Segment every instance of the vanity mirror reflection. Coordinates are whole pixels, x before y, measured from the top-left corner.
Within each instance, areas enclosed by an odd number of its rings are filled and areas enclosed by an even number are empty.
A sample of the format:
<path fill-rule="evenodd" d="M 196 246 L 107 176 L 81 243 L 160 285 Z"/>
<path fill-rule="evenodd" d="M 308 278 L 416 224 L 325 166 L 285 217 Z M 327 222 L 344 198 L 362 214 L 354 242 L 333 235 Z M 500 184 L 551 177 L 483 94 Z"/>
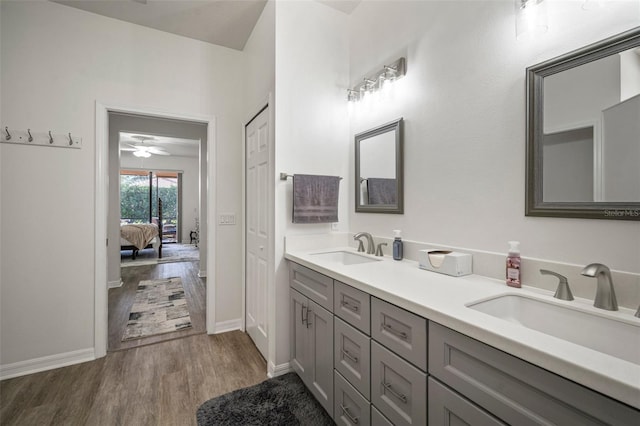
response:
<path fill-rule="evenodd" d="M 526 215 L 628 220 L 640 220 L 640 29 L 634 29 L 527 69 L 527 159 L 526 182 Z"/>
<path fill-rule="evenodd" d="M 402 117 L 400 119 L 355 135 L 355 211 L 358 212 L 403 214 L 403 150 Z"/>

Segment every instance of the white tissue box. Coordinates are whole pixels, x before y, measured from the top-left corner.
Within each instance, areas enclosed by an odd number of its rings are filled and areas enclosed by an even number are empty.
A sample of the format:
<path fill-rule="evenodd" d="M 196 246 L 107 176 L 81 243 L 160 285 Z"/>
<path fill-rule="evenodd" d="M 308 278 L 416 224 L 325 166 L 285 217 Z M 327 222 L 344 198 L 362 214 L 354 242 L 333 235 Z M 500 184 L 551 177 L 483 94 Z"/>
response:
<path fill-rule="evenodd" d="M 445 250 L 420 250 L 418 255 L 419 267 L 423 269 L 448 275 L 455 276 L 462 276 L 472 274 L 472 254 L 463 253 Z"/>

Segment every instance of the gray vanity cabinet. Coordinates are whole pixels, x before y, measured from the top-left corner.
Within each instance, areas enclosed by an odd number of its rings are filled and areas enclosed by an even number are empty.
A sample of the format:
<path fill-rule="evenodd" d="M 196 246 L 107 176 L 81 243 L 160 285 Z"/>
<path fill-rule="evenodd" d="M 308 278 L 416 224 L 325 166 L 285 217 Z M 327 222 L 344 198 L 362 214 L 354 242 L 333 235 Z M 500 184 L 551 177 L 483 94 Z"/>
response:
<path fill-rule="evenodd" d="M 394 424 L 398 426 L 405 425 L 426 425 L 426 415 L 427 389 L 426 374 L 421 371 L 400 357 L 376 342 L 372 340 L 371 353 L 372 362 L 371 381 L 371 402 L 378 409 Z"/>
<path fill-rule="evenodd" d="M 372 297 L 371 308 L 372 338 L 384 345 L 422 370 L 427 371 L 427 320 L 421 317 L 382 300 Z"/>
<path fill-rule="evenodd" d="M 334 384 L 335 382 L 335 393 L 334 398 L 335 402 L 334 411 L 334 420 L 338 425 L 353 426 L 365 426 L 371 424 L 370 413 L 370 403 L 337 371 L 335 371 Z"/>
<path fill-rule="evenodd" d="M 507 425 L 457 393 L 433 378 L 434 377 L 428 377 L 428 425 L 463 425 L 486 426 L 505 426 Z"/>
<path fill-rule="evenodd" d="M 370 336 L 370 295 L 362 291 L 338 281 L 334 281 L 334 314 L 340 317 L 345 321 L 365 334 Z"/>
<path fill-rule="evenodd" d="M 292 324 L 291 363 L 294 370 L 301 378 L 307 387 L 330 415 L 333 417 L 333 392 L 334 388 L 333 379 L 333 314 L 310 299 L 292 289 L 291 294 L 291 306 Z"/>
<path fill-rule="evenodd" d="M 466 398 L 506 423 L 516 425 L 536 425 L 545 424 L 568 425 L 640 425 L 640 412 L 628 406 L 492 347 L 435 323 L 429 322 L 429 373 Z M 430 394 L 429 404 L 432 408 L 432 399 Z"/>
<path fill-rule="evenodd" d="M 334 324 L 334 334 L 335 338 L 334 349 L 334 368 L 351 383 L 365 398 L 370 399 L 370 338 L 341 320 L 339 317 L 335 317 Z"/>
<path fill-rule="evenodd" d="M 290 267 L 290 284 L 291 354 L 291 365 L 315 397 L 333 418 L 334 395 L 333 370 L 333 355 L 334 329 L 332 309 L 333 305 L 333 280 L 308 268 L 292 263 Z"/>

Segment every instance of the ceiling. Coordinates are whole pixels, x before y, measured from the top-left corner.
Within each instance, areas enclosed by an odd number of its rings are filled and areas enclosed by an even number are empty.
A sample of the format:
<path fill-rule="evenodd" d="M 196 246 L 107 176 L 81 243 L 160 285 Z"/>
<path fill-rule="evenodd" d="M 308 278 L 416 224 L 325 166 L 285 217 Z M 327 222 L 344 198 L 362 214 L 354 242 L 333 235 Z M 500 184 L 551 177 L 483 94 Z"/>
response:
<path fill-rule="evenodd" d="M 130 148 L 130 145 L 140 145 L 160 147 L 166 152 L 173 156 L 198 158 L 200 142 L 199 140 L 186 139 L 145 134 L 141 133 L 136 133 L 120 132 L 120 138 L 119 142 L 120 148 Z M 139 138 L 144 136 L 147 140 L 141 143 Z"/>
<path fill-rule="evenodd" d="M 238 50 L 243 49 L 266 4 L 267 0 L 49 0 L 54 2 L 101 15 L 206 42 Z M 361 0 L 316 0 L 328 6 L 348 14 L 352 12 Z"/>

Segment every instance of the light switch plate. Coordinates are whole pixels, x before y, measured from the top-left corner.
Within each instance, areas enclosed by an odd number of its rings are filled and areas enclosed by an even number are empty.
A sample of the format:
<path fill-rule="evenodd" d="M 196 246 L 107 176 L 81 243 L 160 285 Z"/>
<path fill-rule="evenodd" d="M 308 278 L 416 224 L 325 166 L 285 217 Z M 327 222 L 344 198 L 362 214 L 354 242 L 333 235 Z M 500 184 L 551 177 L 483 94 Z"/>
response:
<path fill-rule="evenodd" d="M 225 213 L 219 215 L 219 219 L 218 224 L 221 225 L 235 225 L 236 223 L 236 215 L 233 213 Z"/>

